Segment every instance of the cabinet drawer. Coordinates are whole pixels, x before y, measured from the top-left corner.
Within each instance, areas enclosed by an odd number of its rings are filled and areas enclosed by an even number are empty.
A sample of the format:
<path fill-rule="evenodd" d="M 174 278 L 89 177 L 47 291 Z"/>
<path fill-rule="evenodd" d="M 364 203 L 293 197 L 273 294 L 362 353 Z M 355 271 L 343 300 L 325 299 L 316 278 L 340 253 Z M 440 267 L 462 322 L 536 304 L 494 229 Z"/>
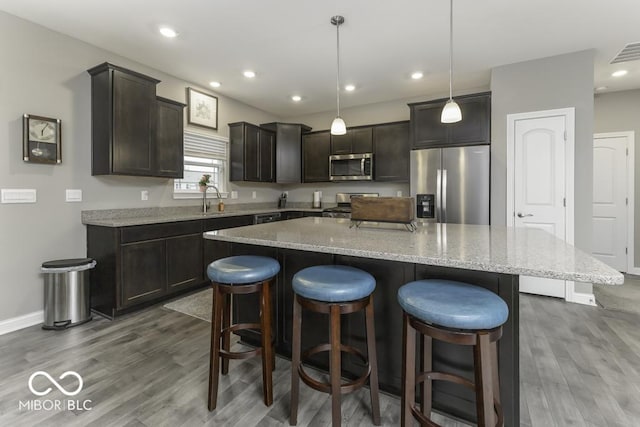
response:
<path fill-rule="evenodd" d="M 253 224 L 253 216 L 249 215 L 245 215 L 243 216 L 228 217 L 218 218 L 214 218 L 205 220 L 204 231 L 209 231 L 244 226 Z"/>
<path fill-rule="evenodd" d="M 199 219 L 194 221 L 188 221 L 145 225 L 126 227 L 122 228 L 121 235 L 121 242 L 122 244 L 140 241 L 157 239 L 202 232 L 202 223 Z"/>

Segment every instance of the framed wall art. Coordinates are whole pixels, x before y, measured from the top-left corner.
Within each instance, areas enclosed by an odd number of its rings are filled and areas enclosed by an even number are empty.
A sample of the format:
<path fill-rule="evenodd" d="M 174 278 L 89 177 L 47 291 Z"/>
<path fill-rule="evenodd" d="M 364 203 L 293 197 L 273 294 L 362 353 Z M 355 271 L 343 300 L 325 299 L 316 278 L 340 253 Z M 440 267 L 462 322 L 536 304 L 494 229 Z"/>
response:
<path fill-rule="evenodd" d="M 214 96 L 196 90 L 192 88 L 187 88 L 188 108 L 188 124 L 190 124 L 217 130 L 218 112 L 218 98 Z"/>
<path fill-rule="evenodd" d="M 23 161 L 30 162 L 52 164 L 58 164 L 62 162 L 61 149 L 61 120 L 28 114 L 23 114 Z"/>

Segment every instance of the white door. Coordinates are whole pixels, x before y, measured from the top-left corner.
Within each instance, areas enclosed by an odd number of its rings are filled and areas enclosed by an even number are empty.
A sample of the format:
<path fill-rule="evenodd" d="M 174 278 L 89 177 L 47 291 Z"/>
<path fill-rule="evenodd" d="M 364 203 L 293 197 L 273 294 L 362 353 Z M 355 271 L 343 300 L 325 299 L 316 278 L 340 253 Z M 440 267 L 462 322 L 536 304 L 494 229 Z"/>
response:
<path fill-rule="evenodd" d="M 595 136 L 594 141 L 593 166 L 594 177 L 593 182 L 593 256 L 619 271 L 627 272 L 627 174 L 628 166 L 627 162 L 628 144 L 627 136 Z"/>
<path fill-rule="evenodd" d="M 566 124 L 565 115 L 516 120 L 513 127 L 514 135 L 514 223 L 515 227 L 534 227 L 544 230 L 566 241 L 565 206 L 565 148 Z M 520 276 L 520 291 L 542 295 L 565 298 L 565 282 L 558 280 Z M 533 252 L 530 257 L 536 257 Z"/>

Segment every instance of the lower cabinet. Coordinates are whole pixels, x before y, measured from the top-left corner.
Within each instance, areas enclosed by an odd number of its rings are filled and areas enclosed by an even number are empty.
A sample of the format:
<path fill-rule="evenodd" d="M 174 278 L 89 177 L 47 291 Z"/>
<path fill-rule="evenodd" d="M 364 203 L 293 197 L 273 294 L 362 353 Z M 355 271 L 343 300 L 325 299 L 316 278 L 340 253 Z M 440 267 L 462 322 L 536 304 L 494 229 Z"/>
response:
<path fill-rule="evenodd" d="M 163 239 L 143 242 L 126 244 L 121 246 L 120 250 L 122 262 L 121 286 L 121 307 L 127 307 L 159 297 L 167 293 L 166 272 L 167 268 L 166 243 Z"/>

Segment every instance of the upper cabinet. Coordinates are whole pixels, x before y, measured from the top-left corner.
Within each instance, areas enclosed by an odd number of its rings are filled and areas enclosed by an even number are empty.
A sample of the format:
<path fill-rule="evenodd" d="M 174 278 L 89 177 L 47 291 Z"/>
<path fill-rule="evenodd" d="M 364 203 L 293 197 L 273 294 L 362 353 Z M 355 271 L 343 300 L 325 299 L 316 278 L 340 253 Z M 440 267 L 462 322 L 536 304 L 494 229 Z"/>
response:
<path fill-rule="evenodd" d="M 331 135 L 331 155 L 350 154 L 356 154 L 369 153 L 373 152 L 373 128 L 370 126 L 347 129 L 347 133 L 344 135 Z"/>
<path fill-rule="evenodd" d="M 231 162 L 230 177 L 230 181 L 274 182 L 275 178 L 275 157 L 276 135 L 274 131 L 245 122 L 229 123 L 230 164 Z"/>
<path fill-rule="evenodd" d="M 87 71 L 92 76 L 92 175 L 104 175 L 108 174 L 173 177 L 178 178 L 182 177 L 183 171 L 182 161 L 183 141 L 182 111 L 184 104 L 156 97 L 156 86 L 159 81 L 148 76 L 107 63 L 103 63 Z"/>
<path fill-rule="evenodd" d="M 329 158 L 331 150 L 331 138 L 330 131 L 313 132 L 303 135 L 303 142 L 302 146 L 303 154 L 303 182 L 329 182 Z"/>
<path fill-rule="evenodd" d="M 262 124 L 261 127 L 275 132 L 275 182 L 280 183 L 302 183 L 302 163 L 301 165 L 302 153 L 302 135 L 310 131 L 311 127 L 301 124 L 285 123 L 275 122 L 271 123 Z"/>
<path fill-rule="evenodd" d="M 379 181 L 409 182 L 409 121 L 375 125 L 373 128 L 374 180 Z"/>
<path fill-rule="evenodd" d="M 440 122 L 441 112 L 448 98 L 433 101 L 409 104 L 410 112 L 411 149 L 471 145 L 490 144 L 491 94 L 487 92 L 456 97 L 454 99 L 461 108 L 463 120 L 457 123 L 445 124 Z"/>

